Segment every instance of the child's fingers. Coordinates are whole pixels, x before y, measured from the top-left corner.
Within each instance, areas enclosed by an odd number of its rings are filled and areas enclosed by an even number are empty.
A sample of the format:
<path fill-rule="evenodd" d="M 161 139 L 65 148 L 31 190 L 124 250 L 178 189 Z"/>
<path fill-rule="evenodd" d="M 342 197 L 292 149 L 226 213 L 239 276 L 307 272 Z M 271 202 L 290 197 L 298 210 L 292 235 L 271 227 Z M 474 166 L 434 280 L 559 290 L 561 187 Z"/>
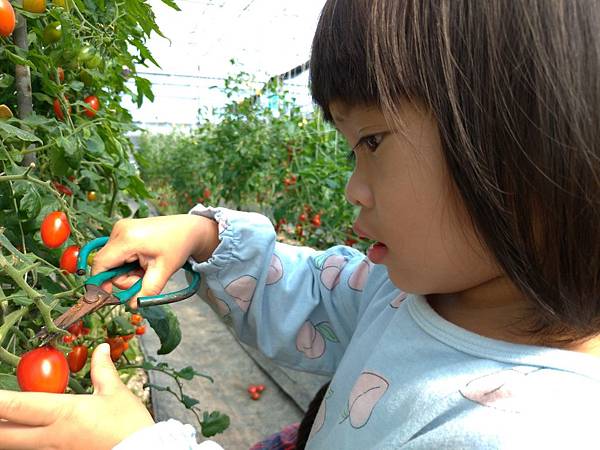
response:
<path fill-rule="evenodd" d="M 8 420 L 14 424 L 30 426 L 45 426 L 53 423 L 60 412 L 61 406 L 72 397 L 68 395 L 31 392 L 20 392 L 0 390 L 0 419 Z"/>
<path fill-rule="evenodd" d="M 20 449 L 26 449 L 43 448 L 47 446 L 48 442 L 47 428 L 42 426 L 38 427 L 33 427 L 25 425 L 16 424 L 9 422 L 0 422 L 0 448 L 9 450 Z"/>

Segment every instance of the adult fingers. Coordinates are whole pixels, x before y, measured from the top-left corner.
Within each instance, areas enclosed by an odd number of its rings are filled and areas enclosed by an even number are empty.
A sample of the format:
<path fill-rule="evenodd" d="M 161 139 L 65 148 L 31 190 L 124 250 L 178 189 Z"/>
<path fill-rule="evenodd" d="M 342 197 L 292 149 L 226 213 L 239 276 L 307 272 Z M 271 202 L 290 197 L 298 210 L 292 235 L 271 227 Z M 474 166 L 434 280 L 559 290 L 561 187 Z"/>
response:
<path fill-rule="evenodd" d="M 71 399 L 71 395 L 61 394 L 55 394 L 31 392 L 20 392 L 0 390 L 0 419 L 7 420 L 14 424 L 33 426 L 43 426 L 48 425 L 54 422 L 64 404 Z"/>
<path fill-rule="evenodd" d="M 101 395 L 110 395 L 124 386 L 114 365 L 110 357 L 110 347 L 108 343 L 103 343 L 98 345 L 92 355 L 91 364 L 91 376 L 94 389 L 94 394 Z"/>
<path fill-rule="evenodd" d="M 48 429 L 43 426 L 29 426 L 0 421 L 0 448 L 8 450 L 25 449 L 38 449 L 45 448 L 49 443 Z"/>

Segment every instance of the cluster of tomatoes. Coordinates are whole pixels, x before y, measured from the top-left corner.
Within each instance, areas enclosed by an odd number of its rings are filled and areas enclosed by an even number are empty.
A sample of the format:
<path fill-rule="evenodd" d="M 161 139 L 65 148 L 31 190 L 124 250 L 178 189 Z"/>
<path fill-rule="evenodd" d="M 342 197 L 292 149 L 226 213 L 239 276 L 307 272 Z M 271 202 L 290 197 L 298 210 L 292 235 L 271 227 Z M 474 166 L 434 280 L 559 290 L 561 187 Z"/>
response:
<path fill-rule="evenodd" d="M 251 384 L 247 387 L 247 391 L 249 395 L 252 400 L 259 400 L 261 396 L 261 395 L 265 388 L 264 384 L 259 384 L 257 385 Z"/>
<path fill-rule="evenodd" d="M 70 374 L 80 372 L 85 366 L 88 361 L 90 350 L 89 344 L 94 341 L 86 337 L 90 334 L 90 328 L 86 327 L 83 321 L 79 320 L 68 328 L 69 333 L 62 338 L 64 344 L 73 345 L 66 356 L 58 349 L 53 346 L 49 345 L 34 349 L 21 356 L 16 372 L 17 380 L 22 391 L 63 393 L 67 387 Z M 112 360 L 116 362 L 129 347 L 129 341 L 136 335 L 143 335 L 146 331 L 146 327 L 142 325 L 143 319 L 140 314 L 131 314 L 130 323 L 135 326 L 135 334 L 120 336 L 108 336 L 103 340 L 110 345 L 110 355 Z"/>

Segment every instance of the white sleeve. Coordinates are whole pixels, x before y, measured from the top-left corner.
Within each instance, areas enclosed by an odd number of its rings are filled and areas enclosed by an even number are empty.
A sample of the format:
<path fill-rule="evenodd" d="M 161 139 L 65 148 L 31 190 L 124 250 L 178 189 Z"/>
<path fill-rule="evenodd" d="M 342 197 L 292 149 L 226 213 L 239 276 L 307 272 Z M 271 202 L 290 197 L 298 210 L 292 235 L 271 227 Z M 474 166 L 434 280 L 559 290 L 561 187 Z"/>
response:
<path fill-rule="evenodd" d="M 137 450 L 142 448 L 151 449 L 190 450 L 225 450 L 217 443 L 210 440 L 206 440 L 200 443 L 196 442 L 196 431 L 191 425 L 182 423 L 172 418 L 165 422 L 160 422 L 150 427 L 144 428 L 129 436 L 114 447 L 113 450 Z"/>

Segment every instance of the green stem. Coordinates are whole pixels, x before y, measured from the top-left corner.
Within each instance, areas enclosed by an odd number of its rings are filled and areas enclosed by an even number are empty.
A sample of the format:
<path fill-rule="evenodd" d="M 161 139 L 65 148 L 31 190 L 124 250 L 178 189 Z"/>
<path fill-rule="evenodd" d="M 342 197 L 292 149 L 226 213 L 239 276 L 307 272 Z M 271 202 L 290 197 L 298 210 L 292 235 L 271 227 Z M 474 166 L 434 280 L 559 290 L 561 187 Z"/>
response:
<path fill-rule="evenodd" d="M 72 376 L 68 378 L 70 379 L 68 384 L 71 389 L 77 394 L 86 394 L 87 392 L 76 379 Z"/>
<path fill-rule="evenodd" d="M 0 361 L 1 361 L 11 366 L 15 367 L 18 365 L 20 358 L 2 347 L 0 347 Z"/>
<path fill-rule="evenodd" d="M 4 318 L 4 322 L 0 328 L 0 344 L 1 346 L 9 331 L 29 310 L 29 306 L 24 306 L 19 309 L 14 311 L 9 314 Z"/>

